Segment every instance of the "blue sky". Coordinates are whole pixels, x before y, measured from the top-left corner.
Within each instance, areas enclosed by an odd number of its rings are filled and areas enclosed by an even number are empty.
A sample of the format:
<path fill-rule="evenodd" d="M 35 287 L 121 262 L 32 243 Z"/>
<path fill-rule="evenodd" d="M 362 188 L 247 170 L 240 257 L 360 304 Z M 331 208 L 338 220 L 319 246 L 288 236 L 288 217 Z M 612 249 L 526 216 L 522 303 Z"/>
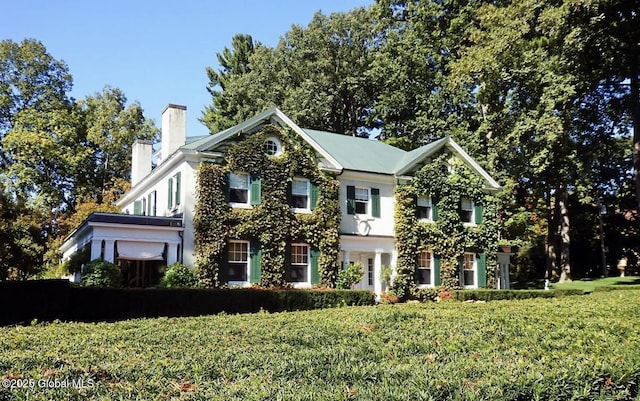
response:
<path fill-rule="evenodd" d="M 206 128 L 197 121 L 204 106 L 210 104 L 211 98 L 207 91 L 206 65 L 218 68 L 216 53 L 230 46 L 232 35 L 245 32 L 266 45 L 274 46 L 293 24 L 306 26 L 319 9 L 325 14 L 348 11 L 356 7 L 369 6 L 374 0 L 274 0 L 270 1 L 238 0 L 228 2 L 199 0 L 165 1 L 110 0 L 106 1 L 37 0 L 3 0 L 0 15 L 0 40 L 8 39 L 19 41 L 27 37 L 40 40 L 52 56 L 65 61 L 74 80 L 73 98 L 79 99 L 100 91 L 106 85 L 121 88 L 130 102 L 139 101 L 148 117 L 153 118 L 159 127 L 161 111 L 169 103 L 187 105 L 187 136 L 207 134 Z"/>

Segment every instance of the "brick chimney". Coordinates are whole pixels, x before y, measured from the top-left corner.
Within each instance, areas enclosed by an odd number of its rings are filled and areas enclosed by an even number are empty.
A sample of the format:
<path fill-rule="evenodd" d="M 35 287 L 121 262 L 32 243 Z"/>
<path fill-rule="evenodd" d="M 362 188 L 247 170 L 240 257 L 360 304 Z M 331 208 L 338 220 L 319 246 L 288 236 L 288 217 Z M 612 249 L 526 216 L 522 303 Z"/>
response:
<path fill-rule="evenodd" d="M 169 156 L 175 152 L 179 148 L 185 144 L 186 138 L 186 114 L 187 106 L 168 104 L 162 114 L 161 139 L 161 162 L 168 160 Z"/>
<path fill-rule="evenodd" d="M 132 146 L 131 182 L 132 187 L 138 183 L 152 171 L 152 142 L 149 140 L 136 140 Z"/>

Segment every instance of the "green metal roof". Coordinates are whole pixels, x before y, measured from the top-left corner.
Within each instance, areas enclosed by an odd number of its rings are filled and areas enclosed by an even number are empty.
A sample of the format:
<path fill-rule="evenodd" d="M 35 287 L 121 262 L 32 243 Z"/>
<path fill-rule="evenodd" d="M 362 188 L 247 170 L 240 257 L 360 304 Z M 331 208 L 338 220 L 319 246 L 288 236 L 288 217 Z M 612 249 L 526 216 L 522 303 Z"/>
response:
<path fill-rule="evenodd" d="M 308 129 L 303 130 L 320 146 L 330 154 L 346 169 L 351 170 L 371 172 L 386 174 L 393 174 L 399 161 L 408 153 L 403 150 L 380 141 Z"/>

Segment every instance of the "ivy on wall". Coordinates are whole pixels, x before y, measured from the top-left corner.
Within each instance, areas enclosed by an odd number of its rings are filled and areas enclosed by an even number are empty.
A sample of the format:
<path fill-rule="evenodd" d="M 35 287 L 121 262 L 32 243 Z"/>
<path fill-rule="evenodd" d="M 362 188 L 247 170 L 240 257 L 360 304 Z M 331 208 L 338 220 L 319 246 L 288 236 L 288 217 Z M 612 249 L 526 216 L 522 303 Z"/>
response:
<path fill-rule="evenodd" d="M 496 266 L 498 228 L 497 215 L 497 204 L 495 198 L 484 191 L 482 179 L 462 162 L 457 159 L 451 159 L 451 154 L 443 152 L 429 163 L 416 172 L 411 182 L 406 185 L 397 185 L 395 193 L 396 200 L 395 219 L 396 247 L 398 253 L 396 269 L 397 273 L 393 286 L 397 296 L 405 300 L 415 296 L 417 292 L 416 277 L 417 259 L 421 250 L 429 250 L 435 255 L 441 276 L 436 277 L 436 283 L 447 289 L 461 288 L 460 277 L 461 259 L 465 251 L 484 254 L 486 267 Z M 460 205 L 462 197 L 470 198 L 475 205 L 483 205 L 476 213 L 482 213 L 482 222 L 476 226 L 464 226 L 459 213 Z M 416 209 L 418 196 L 431 196 L 433 209 L 437 216 L 433 222 L 423 222 L 418 219 Z M 493 268 L 487 268 L 486 273 L 486 283 L 490 285 L 494 280 L 495 273 Z"/>
<path fill-rule="evenodd" d="M 319 286 L 334 287 L 338 268 L 340 208 L 338 199 L 339 193 L 339 182 L 318 169 L 315 153 L 296 135 L 287 130 L 269 124 L 256 133 L 241 136 L 239 141 L 230 147 L 222 164 L 201 162 L 198 177 L 198 197 L 194 222 L 196 242 L 196 271 L 203 286 L 218 287 L 225 285 L 220 276 L 220 269 L 227 257 L 225 250 L 229 239 L 239 239 L 253 241 L 260 244 L 261 270 L 259 284 L 264 287 L 287 287 L 285 275 L 288 243 L 297 242 L 305 243 L 320 253 L 318 264 Z M 261 201 L 250 209 L 230 208 L 226 194 L 228 172 L 243 172 L 260 177 Z M 318 187 L 317 205 L 311 213 L 294 213 L 288 203 L 289 186 L 294 177 L 304 177 Z M 263 145 L 265 140 L 276 136 L 283 143 L 283 152 L 277 156 L 266 156 Z"/>

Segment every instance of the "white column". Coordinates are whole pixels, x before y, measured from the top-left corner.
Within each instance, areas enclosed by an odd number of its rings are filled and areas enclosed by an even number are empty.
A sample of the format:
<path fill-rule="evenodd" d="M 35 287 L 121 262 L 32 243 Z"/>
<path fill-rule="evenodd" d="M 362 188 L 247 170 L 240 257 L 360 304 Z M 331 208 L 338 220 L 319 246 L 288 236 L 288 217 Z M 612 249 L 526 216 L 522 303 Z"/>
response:
<path fill-rule="evenodd" d="M 397 265 L 397 250 L 394 249 L 391 253 L 391 258 L 390 262 L 392 267 L 391 277 L 389 285 L 392 285 L 397 274 L 396 263 Z"/>
<path fill-rule="evenodd" d="M 92 239 L 91 242 L 91 255 L 90 260 L 100 259 L 101 257 L 101 250 L 102 240 L 100 239 Z"/>
<path fill-rule="evenodd" d="M 114 259 L 114 245 L 115 241 L 113 240 L 105 240 L 105 243 L 104 260 L 113 263 L 117 262 Z"/>
<path fill-rule="evenodd" d="M 377 301 L 380 301 L 382 290 L 381 274 L 382 262 L 382 251 L 377 249 L 375 253 L 374 264 L 374 293 L 375 291 Z"/>
<path fill-rule="evenodd" d="M 177 262 L 178 261 L 177 252 L 177 248 L 178 244 L 176 243 L 168 243 L 167 256 L 167 266 Z"/>
<path fill-rule="evenodd" d="M 344 253 L 343 260 L 343 267 L 345 270 L 350 261 L 350 251 L 346 250 L 344 250 L 343 253 Z"/>

